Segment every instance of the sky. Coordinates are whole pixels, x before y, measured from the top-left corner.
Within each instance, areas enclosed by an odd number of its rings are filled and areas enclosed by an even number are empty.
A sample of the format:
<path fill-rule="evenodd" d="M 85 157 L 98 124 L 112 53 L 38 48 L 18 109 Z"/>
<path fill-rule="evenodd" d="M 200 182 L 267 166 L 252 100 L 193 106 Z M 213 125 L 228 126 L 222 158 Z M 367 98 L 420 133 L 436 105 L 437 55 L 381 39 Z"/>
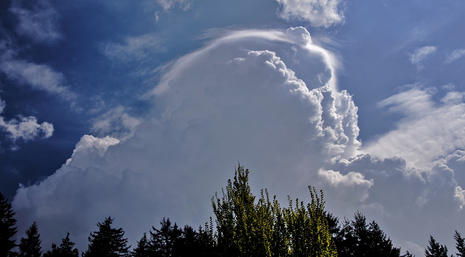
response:
<path fill-rule="evenodd" d="M 335 0 L 124 0 L 34 1 L 8 0 L 0 2 L 0 191 L 9 197 L 16 212 L 19 239 L 34 220 L 38 223 L 44 251 L 69 233 L 79 250 L 86 250 L 88 236 L 105 217 L 115 217 L 115 226 L 123 227 L 132 245 L 165 217 L 181 225 L 200 226 L 213 216 L 211 199 L 232 177 L 239 162 L 250 170 L 250 183 L 255 194 L 265 187 L 285 205 L 288 196 L 309 202 L 308 184 L 324 191 L 327 210 L 342 219 L 351 219 L 357 210 L 378 223 L 397 247 L 421 257 L 431 235 L 455 253 L 454 230 L 465 234 L 465 104 L 464 99 L 465 35 L 462 28 L 465 23 L 465 1 Z"/>

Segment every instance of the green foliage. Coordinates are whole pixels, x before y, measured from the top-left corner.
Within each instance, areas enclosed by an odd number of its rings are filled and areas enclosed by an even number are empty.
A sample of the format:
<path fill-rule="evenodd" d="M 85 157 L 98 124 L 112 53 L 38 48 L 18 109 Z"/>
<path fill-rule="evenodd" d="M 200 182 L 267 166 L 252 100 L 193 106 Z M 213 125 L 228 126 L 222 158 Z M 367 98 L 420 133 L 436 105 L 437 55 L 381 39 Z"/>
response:
<path fill-rule="evenodd" d="M 460 233 L 459 233 L 456 231 L 455 230 L 454 238 L 456 241 L 456 248 L 458 252 L 457 255 L 459 257 L 465 257 L 465 239 L 461 237 Z"/>
<path fill-rule="evenodd" d="M 0 256 L 11 256 L 13 253 L 12 249 L 16 246 L 15 241 L 13 238 L 17 231 L 16 226 L 15 228 L 16 221 L 14 218 L 15 213 L 12 208 L 11 204 L 1 192 L 0 195 Z"/>
<path fill-rule="evenodd" d="M 447 253 L 448 251 L 446 246 L 440 244 L 431 236 L 430 235 L 429 245 L 425 251 L 425 256 L 428 257 L 448 257 Z"/>
<path fill-rule="evenodd" d="M 218 247 L 221 251 L 222 256 L 337 256 L 336 250 L 324 211 L 323 193 L 320 191 L 320 198 L 315 189 L 310 186 L 311 204 L 305 205 L 297 200 L 294 208 L 290 200 L 289 208 L 281 208 L 276 198 L 271 203 L 267 191 L 261 191 L 260 197 L 257 202 L 251 191 L 248 181 L 250 172 L 239 165 L 235 173 L 234 181 L 229 180 L 221 198 L 216 195 L 212 200 L 212 204 L 217 223 L 217 231 Z"/>
<path fill-rule="evenodd" d="M 109 257 L 128 256 L 128 250 L 131 246 L 127 246 L 127 239 L 122 236 L 124 236 L 124 232 L 122 228 L 112 228 L 111 225 L 114 219 L 108 216 L 103 223 L 97 223 L 99 230 L 91 233 L 88 239 L 89 241 L 88 249 L 84 254 L 83 252 L 83 257 Z"/>
<path fill-rule="evenodd" d="M 40 257 L 42 253 L 41 248 L 41 244 L 40 235 L 38 232 L 38 228 L 36 222 L 33 222 L 33 223 L 30 227 L 26 232 L 26 238 L 22 237 L 20 240 L 19 249 L 19 257 Z"/>
<path fill-rule="evenodd" d="M 57 245 L 52 243 L 52 249 L 44 253 L 43 257 L 78 257 L 80 252 L 76 249 L 72 247 L 76 244 L 69 239 L 69 234 L 68 232 L 66 238 L 63 238 L 61 244 L 58 248 Z"/>

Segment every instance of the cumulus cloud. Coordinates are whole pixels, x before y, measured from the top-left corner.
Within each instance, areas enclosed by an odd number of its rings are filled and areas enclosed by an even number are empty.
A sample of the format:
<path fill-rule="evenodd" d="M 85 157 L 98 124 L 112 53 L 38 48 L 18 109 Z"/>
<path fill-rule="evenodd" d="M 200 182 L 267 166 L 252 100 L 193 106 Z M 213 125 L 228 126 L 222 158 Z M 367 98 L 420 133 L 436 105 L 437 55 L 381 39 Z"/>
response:
<path fill-rule="evenodd" d="M 46 122 L 39 124 L 36 117 L 30 116 L 28 117 L 20 116 L 16 119 L 12 119 L 6 122 L 4 117 L 0 116 L 0 129 L 7 133 L 7 136 L 13 143 L 12 149 L 14 150 L 19 147 L 15 144 L 19 140 L 25 142 L 36 139 L 37 137 L 44 138 L 48 138 L 52 136 L 54 129 L 53 124 Z M 4 100 L 0 99 L 0 114 L 2 114 L 4 109 L 6 105 Z"/>
<path fill-rule="evenodd" d="M 61 39 L 62 39 L 62 34 L 58 31 L 57 26 L 58 13 L 47 0 L 41 0 L 36 2 L 32 9 L 27 9 L 22 6 L 22 0 L 14 0 L 9 10 L 11 13 L 15 14 L 19 22 L 16 29 L 17 33 L 31 38 L 35 43 L 53 43 Z"/>
<path fill-rule="evenodd" d="M 284 19 L 289 20 L 295 19 L 310 22 L 311 25 L 317 27 L 327 27 L 344 22 L 344 14 L 341 6 L 343 2 L 340 0 L 276 0 L 280 4 L 280 8 L 278 11 L 278 16 Z"/>
<path fill-rule="evenodd" d="M 465 49 L 456 49 L 458 50 L 454 50 L 448 57 L 447 56 L 446 63 L 450 63 L 459 59 L 465 56 Z"/>
<path fill-rule="evenodd" d="M 25 225 L 36 219 L 42 231 L 44 245 L 56 241 L 57 234 L 69 232 L 74 234 L 79 248 L 85 249 L 87 233 L 106 216 L 111 215 L 126 229 L 128 237 L 135 241 L 146 231 L 165 216 L 179 222 L 196 226 L 204 223 L 211 214 L 210 199 L 230 177 L 238 160 L 252 170 L 256 189 L 267 187 L 285 199 L 286 195 L 305 199 L 308 195 L 307 187 L 316 173 L 310 171 L 315 167 L 322 166 L 325 160 L 343 156 L 351 156 L 359 146 L 356 108 L 348 92 L 336 90 L 334 77 L 337 60 L 331 53 L 311 43 L 311 37 L 303 27 L 287 32 L 277 31 L 237 31 L 213 41 L 204 48 L 180 58 L 162 77 L 155 89 L 149 93 L 156 103 L 156 108 L 136 126 L 130 136 L 121 140 L 109 137 L 99 138 L 84 136 L 78 144 L 70 160 L 51 176 L 38 184 L 19 188 L 14 203 L 18 218 Z M 97 129 L 106 129 L 114 117 L 124 114 L 116 109 L 103 123 L 95 122 Z"/>
<path fill-rule="evenodd" d="M 123 61 L 140 60 L 154 53 L 162 50 L 158 39 L 156 35 L 143 35 L 135 37 L 128 37 L 124 39 L 124 43 L 120 44 L 116 43 L 110 43 L 102 44 L 101 49 L 102 53 L 108 57 L 112 59 Z"/>
<path fill-rule="evenodd" d="M 8 59 L 0 63 L 0 70 L 7 75 L 8 78 L 15 80 L 19 82 L 30 86 L 35 89 L 43 90 L 50 93 L 57 94 L 65 98 L 74 98 L 75 94 L 69 91 L 64 85 L 64 78 L 63 74 L 54 70 L 48 66 L 43 64 L 37 64 L 21 60 Z"/>
<path fill-rule="evenodd" d="M 142 121 L 136 118 L 129 115 L 123 106 L 119 106 L 112 109 L 92 120 L 92 124 L 91 131 L 99 135 L 110 135 L 121 138 L 124 137 L 133 131 L 135 127 L 141 124 Z"/>
<path fill-rule="evenodd" d="M 144 119 L 128 121 L 126 129 L 133 131 L 125 136 L 103 137 L 84 136 L 67 162 L 51 176 L 35 185 L 20 187 L 13 201 L 20 231 L 24 231 L 34 219 L 39 224 L 44 245 L 50 245 L 69 231 L 76 240 L 78 248 L 85 249 L 88 233 L 106 216 L 116 217 L 116 225 L 124 228 L 132 244 L 165 216 L 180 224 L 201 225 L 212 215 L 210 199 L 231 177 L 238 160 L 251 170 L 252 189 L 267 188 L 284 203 L 287 196 L 308 199 L 308 184 L 324 189 L 328 209 L 340 217 L 350 217 L 359 209 L 370 219 L 376 219 L 389 235 L 408 249 L 422 249 L 429 238 L 418 238 L 418 230 L 422 235 L 435 234 L 439 237 L 453 231 L 450 221 L 463 222 L 464 193 L 463 188 L 463 140 L 463 102 L 459 92 L 451 91 L 439 102 L 433 102 L 432 91 L 414 87 L 380 102 L 380 108 L 387 108 L 392 112 L 400 112 L 405 116 L 396 129 L 363 147 L 358 140 L 357 109 L 350 94 L 338 89 L 336 77 L 340 65 L 337 56 L 314 43 L 308 31 L 300 27 L 282 31 L 250 30 L 232 32 L 210 42 L 204 47 L 180 58 L 164 70 L 159 82 L 146 96 L 156 103 Z M 116 108 L 95 121 L 95 129 L 104 135 L 113 122 L 124 124 L 125 108 Z"/>
<path fill-rule="evenodd" d="M 415 65 L 420 69 L 422 66 L 422 62 L 429 56 L 435 52 L 436 52 L 437 48 L 438 47 L 432 46 L 425 46 L 415 50 L 414 53 L 410 54 L 410 59 L 411 63 Z"/>

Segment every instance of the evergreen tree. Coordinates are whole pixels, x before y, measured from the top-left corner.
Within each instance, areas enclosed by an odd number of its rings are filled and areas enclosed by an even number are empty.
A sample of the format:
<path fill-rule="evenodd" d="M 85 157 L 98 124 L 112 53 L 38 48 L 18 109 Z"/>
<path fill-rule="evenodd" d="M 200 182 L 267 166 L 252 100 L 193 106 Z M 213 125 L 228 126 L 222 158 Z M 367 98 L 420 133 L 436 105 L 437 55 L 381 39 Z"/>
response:
<path fill-rule="evenodd" d="M 19 257 L 40 257 L 42 253 L 41 248 L 41 244 L 40 235 L 38 232 L 38 228 L 36 222 L 33 222 L 33 223 L 30 227 L 26 232 L 26 238 L 22 237 L 20 240 L 19 249 Z"/>
<path fill-rule="evenodd" d="M 0 256 L 9 256 L 13 254 L 12 249 L 16 246 L 15 241 L 13 238 L 17 231 L 16 226 L 15 228 L 16 221 L 14 218 L 15 213 L 14 212 L 11 205 L 5 196 L 0 192 Z"/>
<path fill-rule="evenodd" d="M 335 239 L 338 251 L 339 257 L 352 256 L 377 256 L 396 257 L 400 256 L 400 248 L 393 247 L 392 242 L 379 227 L 379 225 L 374 221 L 368 224 L 367 224 L 365 216 L 358 211 L 354 216 L 354 221 L 345 220 Z"/>
<path fill-rule="evenodd" d="M 440 244 L 431 236 L 430 235 L 429 245 L 425 251 L 425 256 L 428 257 L 448 257 L 448 251 L 446 246 Z"/>
<path fill-rule="evenodd" d="M 77 257 L 79 256 L 79 252 L 77 249 L 73 249 L 75 243 L 70 240 L 69 238 L 69 234 L 68 232 L 66 238 L 63 238 L 61 244 L 58 248 L 57 245 L 52 243 L 52 249 L 44 253 L 43 257 Z"/>
<path fill-rule="evenodd" d="M 140 241 L 137 242 L 137 247 L 133 249 L 132 254 L 133 257 L 147 257 L 151 256 L 150 253 L 150 248 L 149 250 L 150 245 L 146 235 L 146 233 L 144 233 L 144 234 Z"/>
<path fill-rule="evenodd" d="M 459 233 L 456 231 L 455 230 L 454 238 L 456 241 L 456 248 L 458 252 L 457 255 L 459 257 L 465 257 L 465 239 L 461 237 L 460 233 Z"/>
<path fill-rule="evenodd" d="M 124 236 L 124 232 L 122 228 L 112 228 L 111 225 L 114 219 L 108 216 L 103 223 L 98 223 L 97 225 L 100 230 L 92 232 L 88 238 L 89 242 L 88 249 L 87 251 L 83 253 L 83 257 L 109 257 L 128 256 L 130 246 L 127 246 L 127 239 L 122 236 Z"/>

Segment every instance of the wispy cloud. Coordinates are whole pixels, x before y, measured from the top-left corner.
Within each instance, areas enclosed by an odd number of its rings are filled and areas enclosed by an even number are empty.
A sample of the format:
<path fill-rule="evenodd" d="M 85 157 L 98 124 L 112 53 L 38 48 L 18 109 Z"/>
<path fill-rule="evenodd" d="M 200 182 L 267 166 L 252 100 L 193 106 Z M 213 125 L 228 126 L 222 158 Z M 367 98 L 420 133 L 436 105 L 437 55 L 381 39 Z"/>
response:
<path fill-rule="evenodd" d="M 48 66 L 43 64 L 37 64 L 21 60 L 7 60 L 0 63 L 0 71 L 7 75 L 8 78 L 12 79 L 36 89 L 59 95 L 65 98 L 74 98 L 75 94 L 69 91 L 64 85 L 64 78 L 63 74 L 54 70 Z"/>
<path fill-rule="evenodd" d="M 284 19 L 289 20 L 295 19 L 310 22 L 311 25 L 317 27 L 327 27 L 344 22 L 344 14 L 342 6 L 342 0 L 277 0 L 280 5 L 280 9 L 278 11 L 278 16 Z"/>
<path fill-rule="evenodd" d="M 157 3 L 162 7 L 165 12 L 168 11 L 178 5 L 178 7 L 179 5 L 182 9 L 187 10 L 192 7 L 191 6 L 192 4 L 190 0 L 156 0 Z"/>
<path fill-rule="evenodd" d="M 57 26 L 58 14 L 51 4 L 46 0 L 40 0 L 35 3 L 32 9 L 25 9 L 22 5 L 22 0 L 15 0 L 12 5 L 9 11 L 16 15 L 19 21 L 16 30 L 18 34 L 26 36 L 30 38 L 37 43 L 53 43 L 63 38 L 62 34 L 58 30 Z"/>
<path fill-rule="evenodd" d="M 416 65 L 418 69 L 422 68 L 422 63 L 427 57 L 436 52 L 437 48 L 436 46 L 425 46 L 415 50 L 414 53 L 410 54 L 410 60 L 412 64 Z"/>
<path fill-rule="evenodd" d="M 465 56 L 465 49 L 456 49 L 458 50 L 454 50 L 447 58 L 445 62 L 448 63 L 450 63 L 459 59 Z"/>
<path fill-rule="evenodd" d="M 152 34 L 151 34 L 134 37 L 128 37 L 124 39 L 124 43 L 119 43 L 109 42 L 101 45 L 101 52 L 109 58 L 121 61 L 125 61 L 140 60 L 148 56 L 153 53 L 163 51 L 157 36 Z"/>

